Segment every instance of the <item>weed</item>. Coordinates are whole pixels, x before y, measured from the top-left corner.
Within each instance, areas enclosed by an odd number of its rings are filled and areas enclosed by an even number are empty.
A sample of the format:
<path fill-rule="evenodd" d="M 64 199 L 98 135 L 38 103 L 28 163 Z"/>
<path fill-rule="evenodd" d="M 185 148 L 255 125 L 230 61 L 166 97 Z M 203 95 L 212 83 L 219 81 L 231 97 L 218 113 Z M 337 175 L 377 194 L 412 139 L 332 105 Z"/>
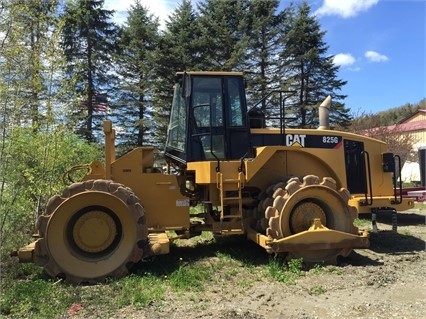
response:
<path fill-rule="evenodd" d="M 276 258 L 270 258 L 269 262 L 267 266 L 268 272 L 271 277 L 275 280 L 288 284 L 296 284 L 296 279 L 303 274 L 302 268 L 303 260 L 299 259 L 293 259 L 288 262 L 286 268 L 284 263 Z"/>
<path fill-rule="evenodd" d="M 327 269 L 327 272 L 339 275 L 342 275 L 343 273 L 343 272 L 342 268 L 334 266 L 329 266 L 325 269 Z"/>
<path fill-rule="evenodd" d="M 115 302 L 117 307 L 121 307 L 131 305 L 137 308 L 142 308 L 155 302 L 162 299 L 164 296 L 165 290 L 159 278 L 152 275 L 146 274 L 145 276 L 141 277 L 133 275 L 123 278 L 119 281 L 115 281 L 112 285 L 114 293 Z"/>
<path fill-rule="evenodd" d="M 343 274 L 342 268 L 331 265 L 325 265 L 320 263 L 316 263 L 311 269 L 314 274 L 319 275 L 325 273 L 330 273 L 339 275 Z"/>
<path fill-rule="evenodd" d="M 314 286 L 312 287 L 308 290 L 308 293 L 311 295 L 319 295 L 324 294 L 327 290 L 322 286 Z"/>
<path fill-rule="evenodd" d="M 321 274 L 325 272 L 325 268 L 323 264 L 322 264 L 316 263 L 318 264 L 314 264 L 311 270 L 312 270 L 313 273 L 319 275 L 317 274 Z"/>
<path fill-rule="evenodd" d="M 21 317 L 42 318 L 53 318 L 66 311 L 67 307 L 73 303 L 73 297 L 72 290 L 68 286 L 54 285 L 52 281 L 47 281 L 39 279 L 32 281 L 17 281 L 13 283 L 13 287 L 11 287 L 7 290 L 3 291 L 0 301 L 1 314 Z"/>
<path fill-rule="evenodd" d="M 303 259 L 301 258 L 295 258 L 288 261 L 288 267 L 289 271 L 295 274 L 300 276 L 303 272 Z"/>
<path fill-rule="evenodd" d="M 178 269 L 173 272 L 169 275 L 168 280 L 172 288 L 185 291 L 191 290 L 195 290 L 202 291 L 203 289 L 204 283 L 209 282 L 212 276 L 213 272 L 212 268 L 207 265 L 198 264 L 194 263 L 195 264 L 184 264 L 180 265 Z"/>

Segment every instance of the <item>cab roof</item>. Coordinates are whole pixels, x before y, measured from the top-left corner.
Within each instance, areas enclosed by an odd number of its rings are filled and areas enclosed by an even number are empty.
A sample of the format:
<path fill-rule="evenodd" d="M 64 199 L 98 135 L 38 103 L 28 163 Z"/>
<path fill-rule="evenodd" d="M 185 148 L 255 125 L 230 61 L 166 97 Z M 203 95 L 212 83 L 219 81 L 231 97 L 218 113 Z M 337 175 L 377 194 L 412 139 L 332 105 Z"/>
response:
<path fill-rule="evenodd" d="M 243 76 L 243 72 L 239 72 L 221 71 L 188 71 L 182 72 L 184 71 L 180 71 L 175 73 L 177 74 L 175 75 L 182 75 L 185 73 L 189 75 L 213 75 L 219 76 L 223 75 L 228 76 Z"/>

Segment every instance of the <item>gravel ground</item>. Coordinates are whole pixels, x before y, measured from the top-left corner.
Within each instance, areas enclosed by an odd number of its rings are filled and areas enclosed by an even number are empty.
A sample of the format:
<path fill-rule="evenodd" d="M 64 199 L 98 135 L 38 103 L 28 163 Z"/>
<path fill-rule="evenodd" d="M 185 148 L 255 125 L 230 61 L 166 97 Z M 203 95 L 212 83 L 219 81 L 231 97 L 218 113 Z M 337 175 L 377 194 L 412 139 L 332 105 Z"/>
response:
<path fill-rule="evenodd" d="M 257 280 L 243 285 L 235 285 L 235 281 L 224 280 L 221 284 L 208 287 L 200 296 L 190 292 L 178 295 L 170 292 L 160 304 L 140 310 L 125 308 L 113 314 L 114 318 L 150 318 L 225 319 L 237 318 L 254 319 L 294 318 L 298 319 L 329 318 L 424 318 L 426 311 L 426 282 L 425 278 L 426 260 L 425 244 L 426 236 L 425 218 L 426 214 L 426 203 L 425 208 L 398 213 L 398 233 L 392 232 L 391 214 L 379 215 L 377 224 L 379 232 L 370 234 L 371 248 L 355 251 L 341 261 L 338 267 L 327 268 L 319 273 L 313 269 L 297 279 L 296 284 L 291 285 L 266 279 L 262 281 Z M 90 318 L 99 317 L 84 312 L 72 317 Z"/>

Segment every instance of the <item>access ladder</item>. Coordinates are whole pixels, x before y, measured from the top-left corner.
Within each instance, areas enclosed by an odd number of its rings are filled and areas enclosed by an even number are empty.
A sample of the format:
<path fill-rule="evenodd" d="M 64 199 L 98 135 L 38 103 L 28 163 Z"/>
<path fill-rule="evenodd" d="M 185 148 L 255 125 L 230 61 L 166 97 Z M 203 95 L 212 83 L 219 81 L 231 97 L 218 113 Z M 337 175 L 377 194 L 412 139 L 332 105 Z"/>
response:
<path fill-rule="evenodd" d="M 242 234 L 243 232 L 242 222 L 243 214 L 243 203 L 242 190 L 244 187 L 244 183 L 245 177 L 243 172 L 238 172 L 237 178 L 233 179 L 223 179 L 223 173 L 219 172 L 217 174 L 217 188 L 219 189 L 220 203 L 221 207 L 220 218 L 221 223 L 224 223 L 233 219 L 238 219 L 240 223 L 239 229 L 224 229 L 221 233 L 232 234 Z M 237 206 L 236 211 L 232 211 L 230 214 L 225 214 L 225 206 L 232 206 L 233 207 Z M 235 196 L 227 196 L 227 193 L 230 193 Z M 234 205 L 236 201 L 237 205 Z"/>

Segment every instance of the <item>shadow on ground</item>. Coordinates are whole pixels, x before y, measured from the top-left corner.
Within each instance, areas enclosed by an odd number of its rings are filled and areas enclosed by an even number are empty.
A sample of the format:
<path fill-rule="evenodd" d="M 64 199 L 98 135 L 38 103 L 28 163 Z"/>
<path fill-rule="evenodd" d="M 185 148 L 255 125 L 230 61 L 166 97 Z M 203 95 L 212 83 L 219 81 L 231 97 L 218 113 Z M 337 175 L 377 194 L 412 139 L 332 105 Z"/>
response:
<path fill-rule="evenodd" d="M 426 214 L 421 212 L 417 210 L 409 210 L 404 212 L 399 212 L 396 214 L 397 218 L 397 226 L 422 225 L 426 225 Z M 377 222 L 383 223 L 385 224 L 392 225 L 392 220 L 393 216 L 392 212 L 388 211 L 383 211 L 376 214 L 376 218 Z M 371 220 L 371 214 L 362 214 L 359 218 Z"/>
<path fill-rule="evenodd" d="M 172 273 L 182 266 L 182 259 L 186 265 L 195 263 L 196 261 L 209 262 L 214 258 L 221 256 L 225 256 L 235 261 L 248 266 L 259 266 L 268 264 L 272 258 L 278 258 L 283 260 L 283 254 L 276 256 L 270 255 L 262 248 L 249 240 L 244 236 L 229 237 L 213 239 L 210 241 L 199 243 L 192 247 L 171 247 L 171 252 L 167 255 L 156 256 L 149 260 L 140 263 L 135 266 L 134 273 L 143 275 L 146 272 L 160 276 L 166 276 Z M 397 254 L 405 254 L 411 252 L 419 251 L 424 249 L 424 242 L 418 238 L 413 236 L 400 234 L 389 231 L 383 231 L 378 233 L 370 234 L 371 245 L 369 249 L 378 253 Z M 368 265 L 377 266 L 383 265 L 383 262 L 364 254 L 352 251 L 350 255 L 346 257 L 339 257 L 337 260 L 337 265 L 342 266 L 352 265 L 353 266 L 364 266 Z M 307 269 L 316 266 L 313 264 L 306 264 Z"/>
<path fill-rule="evenodd" d="M 396 231 L 386 230 L 381 230 L 379 224 L 377 233 L 370 233 L 370 250 L 380 253 L 393 254 L 398 254 L 422 251 L 426 249 L 425 241 L 412 234 L 409 230 L 400 228 L 407 226 L 424 226 L 426 223 L 426 216 L 424 212 L 413 210 L 397 213 L 397 218 Z M 378 213 L 376 219 L 378 224 L 379 223 L 393 226 L 393 216 L 392 212 L 386 211 Z M 361 218 L 371 220 L 371 214 L 363 214 Z M 426 227 L 424 229 L 426 233 Z"/>
<path fill-rule="evenodd" d="M 244 264 L 254 266 L 266 264 L 271 256 L 262 248 L 242 235 L 229 237 L 212 239 L 213 240 L 198 243 L 193 246 L 183 246 L 183 247 L 172 245 L 169 254 L 165 255 L 154 256 L 135 265 L 133 272 L 138 273 L 142 273 L 147 272 L 159 275 L 167 275 L 182 266 L 182 260 L 186 265 L 197 261 L 211 258 L 215 258 L 219 256 L 225 256 Z"/>
<path fill-rule="evenodd" d="M 398 254 L 422 251 L 426 250 L 425 249 L 425 241 L 415 236 L 409 234 L 396 232 L 392 231 L 378 231 L 380 232 L 370 234 L 370 250 L 381 253 L 392 254 Z"/>

